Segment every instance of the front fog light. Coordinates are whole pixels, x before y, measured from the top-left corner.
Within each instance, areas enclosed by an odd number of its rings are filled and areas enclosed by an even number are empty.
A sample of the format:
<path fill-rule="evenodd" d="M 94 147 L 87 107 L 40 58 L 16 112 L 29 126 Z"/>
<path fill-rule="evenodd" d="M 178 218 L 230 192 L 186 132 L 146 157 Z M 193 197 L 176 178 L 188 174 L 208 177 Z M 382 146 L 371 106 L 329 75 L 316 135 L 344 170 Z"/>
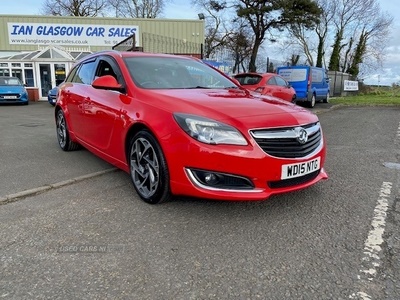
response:
<path fill-rule="evenodd" d="M 210 185 L 214 185 L 218 183 L 219 180 L 218 179 L 217 175 L 216 175 L 212 173 L 206 173 L 204 177 L 205 182 Z"/>
<path fill-rule="evenodd" d="M 203 188 L 215 189 L 242 190 L 246 190 L 253 189 L 254 187 L 253 183 L 247 178 L 231 174 L 195 169 L 186 169 L 188 175 L 194 184 Z"/>

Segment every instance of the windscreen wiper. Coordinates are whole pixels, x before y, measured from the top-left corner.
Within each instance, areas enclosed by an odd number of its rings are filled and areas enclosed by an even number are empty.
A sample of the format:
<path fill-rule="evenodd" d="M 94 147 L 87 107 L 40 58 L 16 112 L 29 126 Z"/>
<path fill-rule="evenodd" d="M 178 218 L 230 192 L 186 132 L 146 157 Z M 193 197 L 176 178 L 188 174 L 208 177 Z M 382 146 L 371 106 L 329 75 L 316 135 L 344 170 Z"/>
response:
<path fill-rule="evenodd" d="M 185 89 L 212 89 L 210 87 L 202 86 L 198 85 L 199 86 L 188 87 L 183 88 Z"/>

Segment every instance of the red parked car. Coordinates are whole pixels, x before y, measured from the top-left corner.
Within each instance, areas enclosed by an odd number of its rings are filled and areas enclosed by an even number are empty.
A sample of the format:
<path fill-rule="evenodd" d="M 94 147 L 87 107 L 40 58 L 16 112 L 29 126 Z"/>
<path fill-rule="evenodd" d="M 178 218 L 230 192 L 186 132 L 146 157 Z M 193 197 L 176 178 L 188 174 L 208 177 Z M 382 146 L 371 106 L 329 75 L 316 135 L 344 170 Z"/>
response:
<path fill-rule="evenodd" d="M 284 79 L 280 76 L 274 73 L 242 73 L 232 76 L 239 81 L 241 85 L 249 90 L 253 91 L 258 92 L 264 95 L 269 95 L 280 98 L 287 101 L 294 102 L 296 98 L 296 92 L 292 86 Z"/>
<path fill-rule="evenodd" d="M 275 98 L 252 94 L 228 77 L 197 59 L 172 55 L 131 52 L 106 51 L 90 55 L 75 65 L 60 88 L 55 109 L 56 128 L 59 145 L 65 151 L 75 150 L 82 146 L 112 164 L 130 174 L 136 193 L 145 201 L 152 204 L 163 202 L 175 195 L 181 195 L 221 200 L 263 200 L 272 195 L 301 189 L 310 186 L 327 177 L 324 167 L 326 147 L 321 127 L 317 116 L 300 107 Z"/>

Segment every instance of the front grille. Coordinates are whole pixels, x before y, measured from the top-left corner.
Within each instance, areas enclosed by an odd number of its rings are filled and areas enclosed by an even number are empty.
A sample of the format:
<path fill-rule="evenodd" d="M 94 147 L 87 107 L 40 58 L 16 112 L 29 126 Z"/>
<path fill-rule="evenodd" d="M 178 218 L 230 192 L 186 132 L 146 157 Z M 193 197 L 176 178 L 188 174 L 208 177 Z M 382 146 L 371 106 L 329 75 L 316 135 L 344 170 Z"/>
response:
<path fill-rule="evenodd" d="M 273 129 L 265 129 L 253 130 L 250 132 L 254 139 L 264 152 L 274 157 L 287 158 L 300 158 L 305 157 L 311 154 L 319 148 L 322 142 L 322 135 L 319 123 L 315 123 L 296 127 Z M 301 128 L 307 132 L 308 139 L 303 145 L 298 141 L 297 132 Z"/>
<path fill-rule="evenodd" d="M 320 172 L 320 170 L 318 170 L 300 177 L 282 180 L 276 181 L 271 181 L 267 183 L 268 185 L 271 189 L 278 188 L 282 188 L 294 186 L 306 183 L 316 178 Z"/>

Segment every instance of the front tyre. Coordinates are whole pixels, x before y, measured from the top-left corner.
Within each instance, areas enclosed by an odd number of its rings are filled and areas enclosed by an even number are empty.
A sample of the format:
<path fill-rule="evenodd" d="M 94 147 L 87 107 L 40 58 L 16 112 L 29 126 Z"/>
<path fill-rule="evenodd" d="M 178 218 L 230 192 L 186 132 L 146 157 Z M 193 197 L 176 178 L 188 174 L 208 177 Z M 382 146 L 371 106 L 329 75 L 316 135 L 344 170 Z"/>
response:
<path fill-rule="evenodd" d="M 69 134 L 68 128 L 63 111 L 59 109 L 56 114 L 56 126 L 57 138 L 60 148 L 64 151 L 70 151 L 77 150 L 80 146 L 79 144 L 72 141 L 71 140 Z"/>
<path fill-rule="evenodd" d="M 157 141 L 149 131 L 145 130 L 141 130 L 133 136 L 130 142 L 129 153 L 129 162 L 131 178 L 136 191 L 142 200 L 150 204 L 156 204 L 168 201 L 171 197 L 169 182 L 169 174 L 165 158 Z"/>

